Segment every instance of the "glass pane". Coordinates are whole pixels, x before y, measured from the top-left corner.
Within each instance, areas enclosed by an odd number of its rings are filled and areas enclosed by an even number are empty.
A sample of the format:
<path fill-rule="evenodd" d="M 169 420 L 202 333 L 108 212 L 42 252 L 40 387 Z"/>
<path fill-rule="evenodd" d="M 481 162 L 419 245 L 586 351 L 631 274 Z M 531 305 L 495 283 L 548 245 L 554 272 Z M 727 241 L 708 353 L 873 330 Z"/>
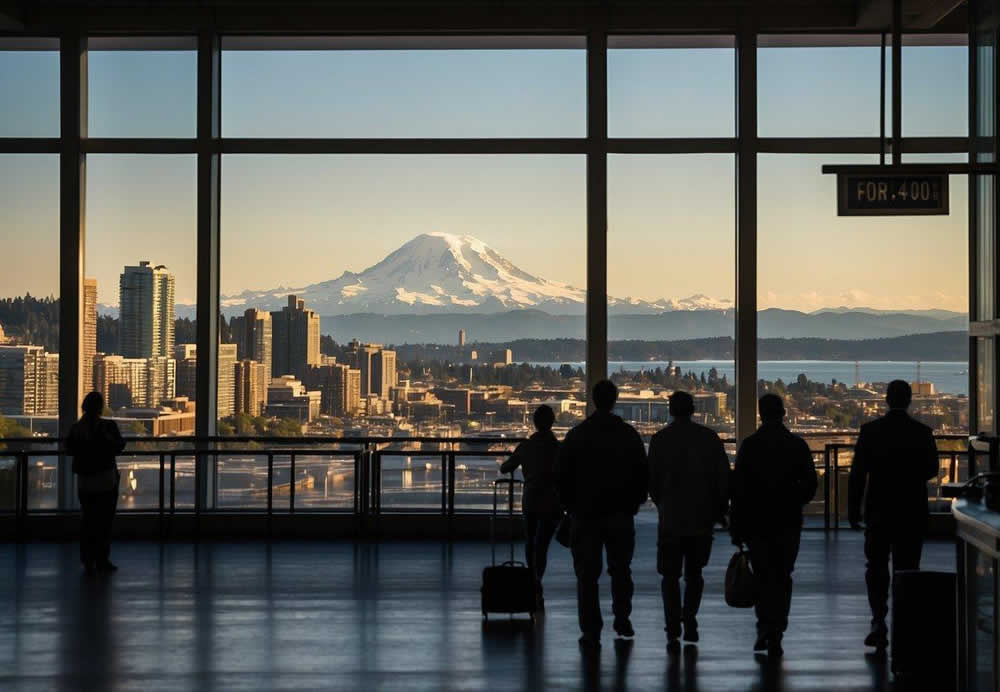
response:
<path fill-rule="evenodd" d="M 499 476 L 499 467 L 509 456 L 505 454 L 501 455 L 478 454 L 469 449 L 467 454 L 456 456 L 455 487 L 455 513 L 470 512 L 491 512 L 493 507 L 494 482 Z M 498 513 L 507 512 L 510 504 L 510 486 L 502 484 L 498 486 L 497 501 Z M 522 498 L 523 485 L 516 484 L 513 501 L 515 512 L 519 512 Z M 514 473 L 514 478 L 523 482 L 523 470 L 519 467 Z"/>
<path fill-rule="evenodd" d="M 489 48 L 511 43 L 483 38 L 475 40 L 488 48 L 448 48 L 453 45 L 469 45 L 469 40 L 435 39 L 442 49 L 411 48 L 420 40 L 356 39 L 328 39 L 319 46 L 334 45 L 334 50 L 312 50 L 315 39 L 275 39 L 281 49 L 261 49 L 271 44 L 261 39 L 228 39 L 224 41 L 222 94 L 223 134 L 228 137 L 581 137 L 586 135 L 586 58 L 581 39 L 549 39 L 551 45 L 580 47 L 544 49 Z M 391 49 L 365 49 L 374 42 Z"/>
<path fill-rule="evenodd" d="M 58 40 L 51 39 L 0 38 L 0 91 L 3 101 L 3 107 L 0 111 L 0 137 L 60 137 L 59 61 Z"/>
<path fill-rule="evenodd" d="M 735 133 L 735 51 L 733 37 L 609 37 L 608 66 L 608 128 L 610 137 L 732 137 Z"/>
<path fill-rule="evenodd" d="M 696 419 L 728 437 L 734 435 L 735 378 L 733 361 L 735 254 L 735 164 L 732 154 L 663 156 L 611 155 L 608 166 L 608 216 L 609 372 L 621 388 L 616 410 L 647 437 L 667 423 L 667 395 L 680 388 L 691 392 L 696 399 Z"/>
<path fill-rule="evenodd" d="M 792 429 L 820 434 L 815 442 L 855 433 L 861 423 L 882 413 L 885 387 L 893 379 L 909 380 L 914 388 L 913 414 L 941 433 L 964 433 L 968 428 L 967 243 L 967 185 L 963 177 L 951 176 L 950 216 L 908 217 L 837 217 L 836 212 L 836 179 L 820 172 L 823 163 L 874 163 L 875 157 L 761 155 L 758 164 L 758 286 L 759 374 L 762 389 L 783 395 Z"/>
<path fill-rule="evenodd" d="M 196 165 L 195 156 L 93 155 L 88 156 L 87 197 L 86 273 L 94 293 L 97 316 L 91 386 L 104 395 L 106 405 L 126 437 L 193 435 L 195 420 L 194 405 L 196 277 Z M 158 486 L 140 482 L 134 492 L 158 494 Z M 146 458 L 142 466 L 154 463 Z"/>
<path fill-rule="evenodd" d="M 193 39 L 90 39 L 88 58 L 88 132 L 91 137 L 191 138 L 196 135 L 197 60 Z"/>
<path fill-rule="evenodd" d="M 223 346 L 231 347 L 235 394 L 231 411 L 220 408 L 220 430 L 225 434 L 377 434 L 448 435 L 493 431 L 517 436 L 529 432 L 531 411 L 543 401 L 557 407 L 563 428 L 580 418 L 584 407 L 583 389 L 585 266 L 585 169 L 583 156 L 316 156 L 229 155 L 223 160 L 222 239 Z"/>
<path fill-rule="evenodd" d="M 442 485 L 445 472 L 444 456 L 425 453 L 409 454 L 403 453 L 381 454 L 380 489 L 381 511 L 385 513 L 398 512 L 440 512 L 442 507 Z"/>
<path fill-rule="evenodd" d="M 14 512 L 16 507 L 16 458 L 12 457 L 0 456 L 0 513 L 7 513 Z"/>
<path fill-rule="evenodd" d="M 966 36 L 948 37 L 950 45 L 940 45 L 943 37 L 928 37 L 904 36 L 902 54 L 902 127 L 904 136 L 966 136 L 968 132 L 968 74 L 969 52 Z M 887 106 L 890 99 L 891 86 L 887 80 Z M 887 48 L 887 66 L 890 59 Z"/>
<path fill-rule="evenodd" d="M 58 436 L 59 298 L 58 258 L 59 254 L 59 178 L 58 155 L 0 155 L 0 207 L 5 211 L 0 226 L 5 250 L 0 261 L 0 410 L 0 438 Z M 33 495 L 43 487 L 35 485 L 28 503 L 39 507 L 39 498 Z M 53 457 L 40 460 L 47 466 L 55 466 Z"/>
<path fill-rule="evenodd" d="M 976 378 L 978 411 L 976 433 L 994 433 L 996 396 L 995 382 L 996 364 L 995 338 L 977 338 L 977 369 Z"/>
<path fill-rule="evenodd" d="M 339 455 L 328 453 L 318 453 L 311 455 L 301 455 L 296 457 L 296 486 L 294 504 L 297 511 L 313 509 L 353 511 L 355 490 L 355 460 L 353 454 Z"/>
<path fill-rule="evenodd" d="M 762 137 L 800 137 L 879 136 L 881 57 L 878 36 L 769 36 L 761 35 L 757 52 L 758 70 L 758 134 Z"/>
<path fill-rule="evenodd" d="M 996 315 L 996 277 L 997 265 L 995 191 L 995 176 L 975 176 L 976 189 L 976 210 L 977 270 L 977 319 L 982 320 L 992 320 Z"/>

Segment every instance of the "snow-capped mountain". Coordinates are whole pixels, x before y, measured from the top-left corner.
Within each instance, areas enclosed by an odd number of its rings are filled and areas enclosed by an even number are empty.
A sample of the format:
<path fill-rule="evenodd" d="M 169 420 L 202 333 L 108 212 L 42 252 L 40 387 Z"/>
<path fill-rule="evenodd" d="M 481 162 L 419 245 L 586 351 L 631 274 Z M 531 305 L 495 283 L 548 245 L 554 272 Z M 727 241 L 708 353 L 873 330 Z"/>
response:
<path fill-rule="evenodd" d="M 393 314 L 426 314 L 450 312 L 488 313 L 531 308 L 555 314 L 582 314 L 585 308 L 585 289 L 535 276 L 521 269 L 476 237 L 436 232 L 418 235 L 376 264 L 359 273 L 345 272 L 338 278 L 298 288 L 284 287 L 267 291 L 247 291 L 221 299 L 223 310 L 230 315 L 250 306 L 276 311 L 288 302 L 286 296 L 293 293 L 305 300 L 307 306 L 322 316 L 360 313 Z M 712 299 L 700 294 L 685 299 L 652 301 L 609 298 L 609 306 L 617 312 L 652 313 L 680 310 L 723 310 L 732 308 L 732 301 Z"/>

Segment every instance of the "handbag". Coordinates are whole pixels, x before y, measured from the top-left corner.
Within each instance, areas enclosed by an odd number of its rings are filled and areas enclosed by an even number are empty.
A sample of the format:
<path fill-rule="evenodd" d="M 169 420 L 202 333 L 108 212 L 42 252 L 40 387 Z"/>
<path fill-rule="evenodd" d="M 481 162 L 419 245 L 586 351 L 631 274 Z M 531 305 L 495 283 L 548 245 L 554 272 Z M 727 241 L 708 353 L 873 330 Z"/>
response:
<path fill-rule="evenodd" d="M 564 513 L 561 518 L 557 527 L 555 538 L 558 543 L 563 546 L 569 548 L 571 545 L 572 520 L 569 514 Z"/>
<path fill-rule="evenodd" d="M 730 559 L 725 578 L 725 600 L 728 605 L 735 608 L 751 608 L 757 603 L 757 580 L 752 568 L 748 554 L 740 544 L 739 550 Z"/>

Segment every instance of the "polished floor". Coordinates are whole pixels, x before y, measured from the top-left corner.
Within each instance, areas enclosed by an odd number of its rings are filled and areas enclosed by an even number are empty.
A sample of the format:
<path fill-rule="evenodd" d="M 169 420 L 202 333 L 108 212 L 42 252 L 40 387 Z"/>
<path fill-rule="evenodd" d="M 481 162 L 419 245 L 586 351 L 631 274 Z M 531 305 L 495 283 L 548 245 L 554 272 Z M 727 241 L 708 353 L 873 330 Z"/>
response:
<path fill-rule="evenodd" d="M 74 544 L 0 545 L 0 690 L 520 690 L 872 690 L 893 689 L 887 662 L 867 654 L 862 644 L 869 618 L 864 588 L 861 536 L 845 531 L 836 536 L 806 532 L 796 574 L 796 589 L 784 660 L 777 667 L 752 654 L 753 622 L 751 612 L 726 608 L 721 595 L 723 573 L 732 549 L 721 535 L 715 543 L 701 616 L 702 642 L 675 658 L 666 655 L 658 577 L 655 572 L 655 527 L 641 527 L 634 569 L 636 586 L 633 642 L 616 641 L 607 625 L 600 655 L 587 658 L 578 650 L 574 585 L 568 551 L 554 544 L 546 582 L 547 612 L 536 625 L 502 618 L 484 627 L 479 608 L 480 568 L 490 560 L 489 543 L 395 542 L 356 545 L 348 542 L 126 543 L 115 545 L 113 557 L 122 569 L 109 579 L 82 577 Z M 953 569 L 953 546 L 945 541 L 927 546 L 924 567 Z"/>

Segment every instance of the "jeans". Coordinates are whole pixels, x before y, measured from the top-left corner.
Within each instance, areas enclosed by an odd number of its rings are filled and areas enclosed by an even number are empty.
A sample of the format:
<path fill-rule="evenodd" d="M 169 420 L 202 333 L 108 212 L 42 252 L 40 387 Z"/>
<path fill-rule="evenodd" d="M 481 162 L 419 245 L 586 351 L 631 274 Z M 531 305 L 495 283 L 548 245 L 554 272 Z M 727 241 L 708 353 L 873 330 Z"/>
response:
<path fill-rule="evenodd" d="M 712 533 L 690 536 L 672 536 L 662 533 L 658 535 L 657 570 L 662 576 L 661 586 L 666 627 L 668 638 L 680 637 L 682 621 L 687 627 L 696 627 L 696 616 L 699 609 L 704 587 L 702 571 L 709 561 L 713 538 Z M 683 605 L 681 599 L 680 579 L 683 570 L 685 585 Z"/>
<path fill-rule="evenodd" d="M 79 493 L 81 509 L 80 540 L 80 560 L 85 565 L 98 565 L 109 562 L 112 525 L 118 499 L 118 487 L 117 483 L 112 491 L 93 493 Z"/>
<path fill-rule="evenodd" d="M 770 535 L 753 537 L 747 540 L 751 564 L 758 582 L 758 600 L 755 608 L 758 634 L 781 637 L 787 628 L 793 587 L 792 574 L 800 545 L 801 527 L 796 528 Z"/>
<path fill-rule="evenodd" d="M 611 578 L 612 608 L 616 620 L 626 619 L 630 616 L 633 585 L 630 566 L 635 546 L 635 534 L 632 514 L 618 513 L 601 518 L 574 518 L 571 545 L 577 582 L 578 615 L 580 630 L 586 634 L 598 634 L 603 626 L 598 591 L 598 583 L 603 567 L 603 553 L 607 552 L 608 572 Z"/>
<path fill-rule="evenodd" d="M 559 514 L 529 512 L 524 515 L 525 524 L 526 542 L 525 548 L 527 565 L 535 577 L 536 591 L 540 598 L 542 594 L 542 580 L 547 564 L 547 557 L 548 549 L 561 517 Z"/>
<path fill-rule="evenodd" d="M 888 601 L 890 584 L 889 561 L 891 556 L 893 571 L 919 569 L 923 542 L 923 532 L 898 532 L 886 527 L 869 527 L 865 533 L 866 580 L 869 602 L 873 617 L 872 622 L 873 626 L 884 626 L 889 610 Z"/>

